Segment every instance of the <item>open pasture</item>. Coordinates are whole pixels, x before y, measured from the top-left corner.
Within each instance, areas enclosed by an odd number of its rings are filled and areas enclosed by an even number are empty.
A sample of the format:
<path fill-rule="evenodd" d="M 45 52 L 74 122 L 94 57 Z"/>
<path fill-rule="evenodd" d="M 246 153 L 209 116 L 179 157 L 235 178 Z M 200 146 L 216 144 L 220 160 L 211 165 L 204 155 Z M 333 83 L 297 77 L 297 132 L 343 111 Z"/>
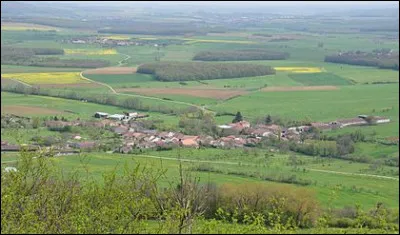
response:
<path fill-rule="evenodd" d="M 344 78 L 339 76 L 332 73 L 320 72 L 322 73 L 297 73 L 289 74 L 288 76 L 295 81 L 296 81 L 305 85 L 306 86 L 316 86 L 331 85 L 335 85 L 339 86 L 344 85 L 351 85 L 352 83 L 348 80 L 344 79 Z"/>
<path fill-rule="evenodd" d="M 307 119 L 317 121 L 330 121 L 342 118 L 347 118 L 356 117 L 361 114 L 384 116 L 391 118 L 397 128 L 391 130 L 392 133 L 398 133 L 398 123 L 399 89 L 398 85 L 392 84 L 386 85 L 365 85 L 343 86 L 335 90 L 313 91 L 269 92 L 261 91 L 242 96 L 211 107 L 210 108 L 217 111 L 233 112 L 240 111 L 246 117 L 257 117 L 269 114 L 283 118 L 289 118 L 293 120 L 303 120 Z M 388 113 L 383 110 L 384 107 L 394 107 Z M 392 123 L 379 125 L 375 128 L 379 128 Z"/>
<path fill-rule="evenodd" d="M 89 81 L 82 79 L 79 72 L 52 72 L 46 73 L 42 72 L 44 73 L 11 73 L 1 74 L 2 78 L 6 79 L 9 78 L 14 79 L 30 84 L 72 84 L 89 83 Z"/>
<path fill-rule="evenodd" d="M 270 92 L 289 91 L 318 91 L 331 90 L 335 90 L 339 89 L 338 87 L 334 86 L 295 86 L 293 87 L 286 86 L 282 87 L 270 87 L 262 88 L 261 91 Z"/>

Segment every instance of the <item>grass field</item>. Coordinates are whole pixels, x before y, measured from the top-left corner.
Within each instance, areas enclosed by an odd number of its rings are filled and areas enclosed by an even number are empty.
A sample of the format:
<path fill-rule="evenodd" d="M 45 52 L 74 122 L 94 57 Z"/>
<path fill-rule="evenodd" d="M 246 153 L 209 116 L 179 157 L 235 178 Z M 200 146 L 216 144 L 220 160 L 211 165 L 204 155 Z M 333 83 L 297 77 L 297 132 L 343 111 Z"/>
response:
<path fill-rule="evenodd" d="M 116 113 L 122 114 L 123 112 L 128 110 L 123 108 L 112 106 L 103 105 L 73 100 L 52 97 L 44 96 L 38 96 L 32 95 L 26 96 L 22 94 L 17 94 L 6 92 L 1 92 L 1 98 L 2 113 L 7 113 L 7 106 L 26 106 L 39 108 L 43 108 L 63 112 L 62 116 L 69 118 L 79 118 L 84 120 L 91 119 L 95 112 L 99 112 Z M 154 120 L 161 120 L 164 124 L 168 126 L 172 125 L 176 126 L 178 122 L 176 116 L 164 115 L 159 113 L 153 112 L 146 112 L 151 116 L 147 119 Z M 49 115 L 42 113 L 34 114 L 30 113 L 25 115 L 30 117 L 35 116 L 43 117 Z M 6 107 L 4 111 L 2 107 Z"/>
<path fill-rule="evenodd" d="M 49 73 L 13 73 L 1 74 L 2 78 L 9 78 L 14 79 L 30 84 L 69 84 L 84 83 L 88 83 L 88 81 L 81 78 L 78 72 L 51 72 Z"/>
<path fill-rule="evenodd" d="M 300 120 L 308 118 L 312 120 L 327 121 L 335 120 L 341 118 L 355 117 L 360 114 L 372 114 L 375 109 L 374 115 L 380 115 L 392 118 L 393 122 L 398 126 L 398 106 L 399 102 L 398 95 L 398 85 L 389 84 L 387 85 L 372 85 L 344 86 L 337 90 L 325 91 L 313 91 L 305 92 L 301 91 L 285 92 L 257 92 L 231 100 L 215 106 L 210 107 L 219 111 L 226 111 L 233 112 L 240 111 L 244 116 L 249 117 L 261 116 L 268 114 Z M 383 107 L 394 107 L 389 112 L 382 112 Z M 392 130 L 392 133 L 398 133 L 398 130 Z"/>
<path fill-rule="evenodd" d="M 323 72 L 325 73 L 320 73 L 300 74 L 289 74 L 288 76 L 295 81 L 296 81 L 305 85 L 306 86 L 310 86 L 329 85 L 338 85 L 336 86 L 345 85 L 349 85 L 353 84 L 349 81 L 337 75 L 331 73 L 327 73 Z"/>

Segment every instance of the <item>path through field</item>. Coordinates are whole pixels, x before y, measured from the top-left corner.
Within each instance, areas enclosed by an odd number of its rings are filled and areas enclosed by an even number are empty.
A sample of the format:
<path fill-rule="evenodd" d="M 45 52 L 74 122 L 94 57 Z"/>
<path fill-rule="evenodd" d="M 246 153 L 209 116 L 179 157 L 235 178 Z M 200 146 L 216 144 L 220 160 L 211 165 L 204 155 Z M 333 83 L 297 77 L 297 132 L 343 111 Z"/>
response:
<path fill-rule="evenodd" d="M 160 98 L 148 96 L 139 95 L 120 93 L 115 91 L 110 85 L 92 80 L 84 76 L 83 77 L 83 72 L 81 72 L 80 75 L 81 78 L 91 82 L 94 83 L 95 83 L 108 87 L 114 94 L 126 96 L 136 97 L 148 99 L 158 100 L 163 102 L 167 102 L 171 103 L 188 105 L 189 106 L 193 106 L 198 108 L 204 111 L 207 111 L 215 114 L 215 112 L 211 110 L 206 109 L 204 106 L 200 106 L 190 103 L 179 101 L 165 100 Z"/>
<path fill-rule="evenodd" d="M 119 61 L 117 66 L 119 67 L 123 65 L 124 63 L 123 62 L 131 58 L 131 56 L 126 54 L 120 53 L 118 54 L 124 55 L 127 57 L 123 59 L 124 60 Z"/>

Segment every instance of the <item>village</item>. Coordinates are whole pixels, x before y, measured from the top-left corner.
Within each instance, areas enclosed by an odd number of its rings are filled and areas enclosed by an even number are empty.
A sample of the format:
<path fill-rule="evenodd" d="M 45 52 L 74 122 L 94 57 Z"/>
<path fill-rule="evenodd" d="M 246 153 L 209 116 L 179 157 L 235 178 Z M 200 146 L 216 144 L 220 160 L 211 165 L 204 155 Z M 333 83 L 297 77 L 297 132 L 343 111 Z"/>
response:
<path fill-rule="evenodd" d="M 105 46 L 112 46 L 110 47 L 119 46 L 152 46 L 157 47 L 162 46 L 164 47 L 168 45 L 179 45 L 184 43 L 184 41 L 183 40 L 173 39 L 159 39 L 161 40 L 154 39 L 150 40 L 144 39 L 117 39 L 101 37 L 82 37 L 80 38 L 75 38 L 62 40 L 63 43 L 80 44 L 95 44 Z"/>
<path fill-rule="evenodd" d="M 120 146 L 113 146 L 112 152 L 123 153 L 130 153 L 136 150 L 153 149 L 162 150 L 166 150 L 179 147 L 198 148 L 204 147 L 219 148 L 234 148 L 255 147 L 262 139 L 269 138 L 273 138 L 285 141 L 291 140 L 300 143 L 304 141 L 303 137 L 313 129 L 324 130 L 329 130 L 347 127 L 374 124 L 389 123 L 390 119 L 384 117 L 361 115 L 355 118 L 345 119 L 341 119 L 329 122 L 312 122 L 308 125 L 290 127 L 286 128 L 275 124 L 257 124 L 252 126 L 248 121 L 243 120 L 235 123 L 231 123 L 217 126 L 219 132 L 218 136 L 200 135 L 186 135 L 180 132 L 170 131 L 159 131 L 143 127 L 138 120 L 143 119 L 150 116 L 147 114 L 142 114 L 135 112 L 126 112 L 123 114 L 110 114 L 103 112 L 97 112 L 92 116 L 98 120 L 84 121 L 78 119 L 73 121 L 55 120 L 49 120 L 45 121 L 44 125 L 51 130 L 62 130 L 67 127 L 82 127 L 89 126 L 97 128 L 106 129 L 114 133 L 116 138 L 120 138 Z M 100 143 L 94 140 L 88 140 L 77 134 L 71 133 L 70 140 L 63 145 L 50 146 L 57 151 L 57 155 L 72 154 L 81 151 L 85 151 L 97 148 Z M 1 151 L 18 151 L 22 148 L 17 145 L 10 144 L 6 141 L 1 141 Z M 32 151 L 42 148 L 37 144 L 35 145 L 26 145 L 25 148 Z"/>

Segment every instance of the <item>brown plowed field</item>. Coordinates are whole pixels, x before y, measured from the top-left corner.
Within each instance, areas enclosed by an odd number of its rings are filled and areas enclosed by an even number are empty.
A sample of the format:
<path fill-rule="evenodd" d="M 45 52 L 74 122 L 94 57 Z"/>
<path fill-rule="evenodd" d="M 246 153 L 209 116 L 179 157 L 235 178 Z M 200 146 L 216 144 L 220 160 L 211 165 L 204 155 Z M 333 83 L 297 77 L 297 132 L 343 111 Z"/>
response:
<path fill-rule="evenodd" d="M 185 95 L 199 97 L 207 98 L 222 99 L 227 99 L 236 96 L 246 94 L 246 92 L 242 90 L 237 90 L 215 89 L 189 89 L 169 88 L 123 88 L 115 90 L 118 92 L 132 92 L 144 95 L 166 94 L 173 95 Z"/>
<path fill-rule="evenodd" d="M 335 86 L 294 86 L 292 87 L 267 87 L 262 89 L 262 91 L 270 92 L 277 91 L 312 91 L 331 90 L 338 90 L 339 88 Z"/>
<path fill-rule="evenodd" d="M 84 74 L 131 74 L 136 73 L 136 71 L 137 69 L 133 67 L 105 67 L 107 68 L 102 68 L 87 70 L 82 73 Z"/>
<path fill-rule="evenodd" d="M 4 106 L 1 106 L 1 113 L 5 113 L 17 115 L 21 115 L 40 114 L 62 114 L 65 112 L 61 111 L 52 109 L 37 107 L 28 106 L 16 105 L 8 105 Z"/>

